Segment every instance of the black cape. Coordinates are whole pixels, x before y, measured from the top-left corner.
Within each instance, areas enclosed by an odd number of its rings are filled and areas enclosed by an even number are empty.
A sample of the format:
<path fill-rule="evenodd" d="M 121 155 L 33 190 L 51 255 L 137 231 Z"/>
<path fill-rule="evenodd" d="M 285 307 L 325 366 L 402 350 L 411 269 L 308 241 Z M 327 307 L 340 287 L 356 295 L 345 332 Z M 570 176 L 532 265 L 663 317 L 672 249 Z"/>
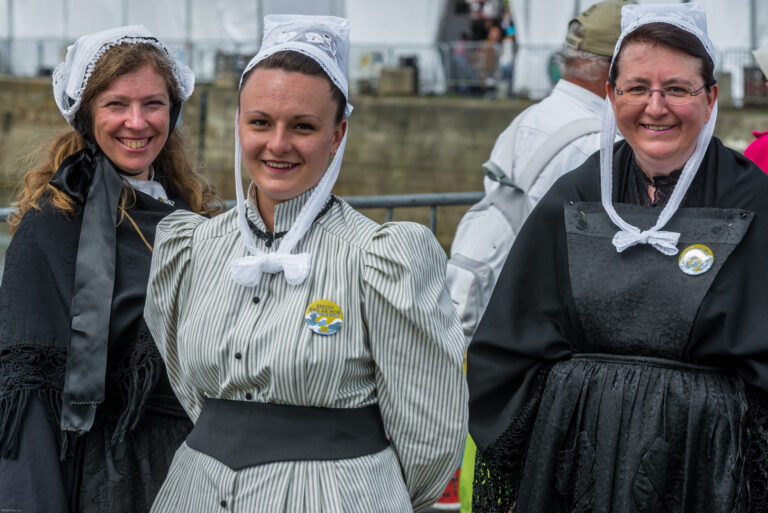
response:
<path fill-rule="evenodd" d="M 25 214 L 8 248 L 0 293 L 0 471 L 4 465 L 1 507 L 24 507 L 24 511 L 63 509 L 62 501 L 68 501 L 71 508 L 86 496 L 79 497 L 78 490 L 89 485 L 84 483 L 108 466 L 106 459 L 97 467 L 88 463 L 103 457 L 116 458 L 111 464 L 120 466 L 126 436 L 136 445 L 136 431 L 147 410 L 174 418 L 166 428 L 172 435 L 174 447 L 145 447 L 157 452 L 166 471 L 170 456 L 191 427 L 168 382 L 163 363 L 142 318 L 152 253 L 126 217 L 116 228 L 115 280 L 110 311 L 105 400 L 99 407 L 96 424 L 86 436 L 77 437 L 76 433 L 60 429 L 62 397 L 70 337 L 70 311 L 84 204 L 90 177 L 77 174 L 62 177 L 59 172 L 55 178 L 57 186 L 76 201 L 75 215 L 64 215 L 43 198 L 39 210 L 31 209 Z M 158 172 L 158 179 L 174 201 L 174 207 L 135 190 L 135 200 L 127 211 L 151 245 L 157 223 L 176 208 L 185 206 Z M 10 466 L 17 457 L 38 469 L 34 475 L 24 475 Z M 21 496 L 45 481 L 47 489 L 36 492 L 37 497 Z M 140 501 L 150 507 L 153 497 L 143 497 Z M 106 493 L 90 489 L 94 497 Z M 138 449 L 131 448 L 139 460 Z"/>
<path fill-rule="evenodd" d="M 470 433 L 477 444 L 484 471 L 497 474 L 498 481 L 490 480 L 500 493 L 515 496 L 515 488 L 549 367 L 554 363 L 570 358 L 585 337 L 572 296 L 563 206 L 572 202 L 600 202 L 599 154 L 595 153 L 581 166 L 561 178 L 531 213 L 511 250 L 484 315 L 469 348 L 468 366 Z M 688 363 L 721 367 L 735 371 L 757 392 L 768 392 L 768 318 L 763 298 L 768 286 L 768 176 L 741 155 L 725 147 L 717 139 L 713 139 L 682 206 L 742 209 L 755 213 L 749 229 L 721 269 L 701 303 L 691 331 L 683 360 Z M 614 147 L 614 202 L 626 202 L 634 185 L 628 171 L 633 160 L 631 148 L 623 140 Z M 765 491 L 767 444 L 764 428 L 768 427 L 763 396 L 752 402 L 752 414 L 763 434 L 762 444 L 751 457 L 762 458 L 762 475 L 753 480 L 753 498 Z"/>

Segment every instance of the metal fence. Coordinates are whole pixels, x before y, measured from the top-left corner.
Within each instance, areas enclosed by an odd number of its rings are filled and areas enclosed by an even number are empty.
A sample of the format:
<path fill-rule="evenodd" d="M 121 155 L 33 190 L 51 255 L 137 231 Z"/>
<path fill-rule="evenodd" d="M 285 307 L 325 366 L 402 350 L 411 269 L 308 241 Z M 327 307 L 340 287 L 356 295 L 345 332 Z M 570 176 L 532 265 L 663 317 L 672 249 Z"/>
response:
<path fill-rule="evenodd" d="M 392 221 L 394 209 L 399 208 L 426 207 L 430 208 L 430 229 L 435 234 L 437 229 L 437 207 L 444 206 L 461 206 L 472 205 L 482 199 L 484 192 L 460 192 L 458 193 L 443 193 L 361 196 L 346 196 L 342 198 L 354 208 L 359 209 L 386 209 L 386 221 Z M 11 207 L 0 208 L 0 222 L 6 222 L 9 215 L 14 211 Z M 227 208 L 232 208 L 236 203 L 232 200 L 226 201 Z"/>
<path fill-rule="evenodd" d="M 386 221 L 392 221 L 394 210 L 398 208 L 424 207 L 429 209 L 429 223 L 432 233 L 436 235 L 437 227 L 437 208 L 445 206 L 469 206 L 481 200 L 483 196 L 483 192 L 464 192 L 458 193 L 411 194 L 399 195 L 360 196 L 347 196 L 343 198 L 353 207 L 360 210 L 371 209 L 386 209 Z M 6 250 L 11 241 L 4 223 L 14 209 L 6 207 L 0 209 L 0 278 L 2 278 Z M 227 207 L 232 208 L 235 201 L 226 201 Z"/>

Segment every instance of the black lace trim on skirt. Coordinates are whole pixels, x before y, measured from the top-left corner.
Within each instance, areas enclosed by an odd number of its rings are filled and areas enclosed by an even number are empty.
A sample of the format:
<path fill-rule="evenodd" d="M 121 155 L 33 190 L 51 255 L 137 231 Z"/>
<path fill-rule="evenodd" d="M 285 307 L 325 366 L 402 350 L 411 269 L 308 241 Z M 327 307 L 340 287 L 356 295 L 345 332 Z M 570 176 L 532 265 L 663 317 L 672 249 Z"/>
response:
<path fill-rule="evenodd" d="M 746 475 L 749 498 L 749 513 L 768 513 L 768 393 L 751 386 L 747 385 L 745 390 L 748 406 L 747 420 L 748 443 L 746 450 Z"/>
<path fill-rule="evenodd" d="M 47 420 L 58 435 L 60 457 L 62 461 L 72 454 L 76 432 L 62 431 L 60 427 L 62 396 L 66 366 L 66 350 L 48 345 L 20 344 L 0 351 L 0 457 L 10 459 L 17 458 L 22 428 L 30 394 L 37 394 L 45 406 Z M 164 369 L 161 357 L 143 320 L 139 324 L 134 342 L 125 345 L 128 349 L 121 354 L 110 358 L 106 381 L 108 402 L 117 393 L 120 403 L 120 415 L 111 438 L 111 444 L 122 442 L 128 432 L 134 430 L 141 418 L 143 410 L 160 378 Z"/>
<path fill-rule="evenodd" d="M 512 508 L 516 500 L 529 440 L 535 421 L 551 365 L 541 367 L 536 376 L 531 396 L 501 436 L 484 451 L 478 451 L 476 457 L 472 499 L 472 510 L 486 513 L 508 513 Z"/>

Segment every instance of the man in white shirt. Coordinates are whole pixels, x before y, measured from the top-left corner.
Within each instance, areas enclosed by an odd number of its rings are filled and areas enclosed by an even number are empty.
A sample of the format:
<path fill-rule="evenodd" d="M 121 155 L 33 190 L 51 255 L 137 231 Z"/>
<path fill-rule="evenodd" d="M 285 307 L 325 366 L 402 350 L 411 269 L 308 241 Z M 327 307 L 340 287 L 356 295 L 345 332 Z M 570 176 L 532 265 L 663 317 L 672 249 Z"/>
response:
<path fill-rule="evenodd" d="M 620 31 L 621 9 L 628 2 L 616 0 L 607 0 L 593 5 L 570 22 L 565 43 L 559 54 L 562 77 L 548 97 L 519 114 L 512 123 L 497 139 L 489 160 L 483 166 L 487 176 L 484 181 L 486 198 L 466 213 L 459 226 L 452 247 L 447 272 L 449 290 L 460 317 L 467 342 L 471 339 L 489 299 L 497 278 L 518 232 L 528 214 L 558 178 L 578 166 L 600 147 L 600 124 L 610 61 Z"/>

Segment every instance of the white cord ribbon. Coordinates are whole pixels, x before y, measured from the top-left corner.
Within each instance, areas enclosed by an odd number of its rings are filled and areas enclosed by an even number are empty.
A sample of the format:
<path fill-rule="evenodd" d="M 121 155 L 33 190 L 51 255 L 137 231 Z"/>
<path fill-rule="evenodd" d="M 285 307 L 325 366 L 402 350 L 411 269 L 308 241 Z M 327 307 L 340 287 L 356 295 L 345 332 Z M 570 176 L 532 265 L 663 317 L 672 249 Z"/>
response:
<path fill-rule="evenodd" d="M 655 225 L 651 228 L 643 231 L 622 219 L 616 211 L 612 203 L 613 185 L 613 145 L 617 128 L 610 99 L 606 97 L 604 101 L 603 123 L 600 160 L 601 168 L 601 198 L 602 204 L 611 221 L 620 229 L 611 240 L 619 253 L 636 244 L 650 244 L 659 251 L 670 256 L 678 253 L 677 244 L 681 233 L 660 231 L 673 216 L 678 209 L 702 161 L 712 136 L 717 115 L 717 101 L 715 101 L 710 118 L 701 130 L 693 153 L 684 166 L 680 177 L 667 204 L 662 210 Z"/>
<path fill-rule="evenodd" d="M 250 255 L 236 259 L 230 263 L 231 275 L 236 283 L 250 287 L 258 285 L 264 272 L 274 274 L 282 272 L 289 285 L 299 285 L 305 281 L 311 270 L 312 260 L 308 253 L 292 254 L 297 245 L 310 228 L 329 199 L 340 170 L 348 135 L 346 131 L 333 159 L 275 252 L 266 253 L 255 246 L 251 231 L 247 223 L 241 173 L 242 150 L 239 135 L 239 109 L 235 118 L 235 176 L 238 224 L 241 238 Z M 337 86 L 348 100 L 348 84 L 346 72 L 349 49 L 349 20 L 327 16 L 269 15 L 264 18 L 264 34 L 261 48 L 248 64 L 241 77 L 240 88 L 245 74 L 265 58 L 279 51 L 294 51 L 311 58 L 321 66 L 333 84 Z M 352 106 L 347 100 L 344 117 L 348 118 L 352 111 Z"/>
<path fill-rule="evenodd" d="M 613 187 L 613 149 L 617 127 L 615 117 L 610 99 L 606 96 L 604 103 L 600 153 L 601 189 L 602 204 L 611 221 L 620 229 L 613 238 L 613 243 L 619 253 L 636 244 L 649 244 L 666 255 L 674 255 L 678 253 L 677 244 L 680 236 L 678 232 L 659 231 L 668 223 L 680 206 L 702 162 L 713 135 L 718 109 L 716 99 L 709 119 L 702 128 L 698 136 L 694 150 L 684 166 L 679 179 L 666 205 L 662 210 L 655 225 L 651 228 L 643 231 L 623 220 L 612 205 Z M 699 39 L 712 60 L 713 65 L 716 61 L 713 46 L 707 35 L 705 13 L 697 3 L 687 3 L 679 5 L 629 5 L 622 8 L 621 34 L 616 44 L 611 63 L 611 70 L 615 64 L 615 59 L 625 37 L 639 27 L 649 23 L 668 23 L 687 31 Z"/>
<path fill-rule="evenodd" d="M 673 255 L 678 252 L 677 245 L 680 235 L 679 233 L 675 232 L 649 230 L 641 231 L 635 228 L 636 231 L 620 231 L 615 234 L 613 238 L 613 243 L 619 253 L 632 246 L 639 244 L 649 244 L 661 252 L 667 255 Z"/>
<path fill-rule="evenodd" d="M 237 200 L 237 215 L 241 237 L 250 255 L 233 260 L 230 265 L 232 279 L 238 284 L 249 287 L 258 285 L 263 273 L 275 274 L 282 271 L 289 285 L 299 285 L 304 282 L 311 268 L 311 257 L 308 253 L 292 254 L 291 252 L 311 226 L 317 216 L 327 202 L 340 170 L 347 138 L 346 132 L 328 168 L 276 251 L 271 253 L 265 253 L 256 246 L 246 218 L 246 210 L 241 173 L 242 149 L 238 131 L 239 121 L 239 110 L 235 118 L 235 180 Z"/>

